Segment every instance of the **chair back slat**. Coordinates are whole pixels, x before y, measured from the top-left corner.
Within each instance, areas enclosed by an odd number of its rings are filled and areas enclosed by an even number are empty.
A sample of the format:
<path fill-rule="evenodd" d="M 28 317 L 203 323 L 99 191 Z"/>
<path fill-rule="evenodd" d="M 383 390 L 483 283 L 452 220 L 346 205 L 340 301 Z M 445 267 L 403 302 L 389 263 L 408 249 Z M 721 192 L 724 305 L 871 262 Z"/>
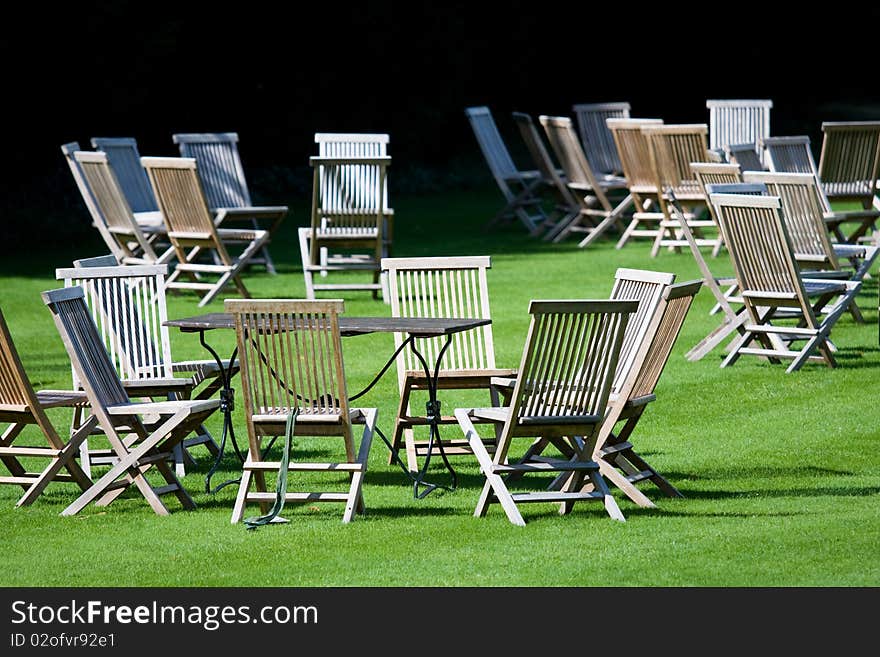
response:
<path fill-rule="evenodd" d="M 517 175 L 517 169 L 502 139 L 488 106 L 466 108 L 465 112 L 486 161 L 496 180 L 503 180 Z"/>
<path fill-rule="evenodd" d="M 387 157 L 387 149 L 390 138 L 388 134 L 380 133 L 315 133 L 315 141 L 318 145 L 319 157 L 342 159 L 352 158 L 359 159 L 382 158 Z M 362 175 L 371 171 L 358 168 L 349 171 L 350 177 L 346 183 L 366 194 L 373 194 L 376 190 L 374 182 L 369 176 Z M 390 204 L 386 178 L 385 184 L 381 196 L 383 209 L 387 210 Z M 378 206 L 380 197 L 376 196 L 371 202 Z"/>
<path fill-rule="evenodd" d="M 312 219 L 312 228 L 327 233 L 358 236 L 368 232 L 375 233 L 381 229 L 383 213 L 388 207 L 383 193 L 386 189 L 387 168 L 391 158 L 347 158 L 341 159 L 313 157 L 310 162 L 314 170 L 314 193 Z"/>
<path fill-rule="evenodd" d="M 880 162 L 880 122 L 826 122 L 821 125 L 824 133 L 819 165 L 819 177 L 823 184 L 826 195 L 831 199 L 836 198 L 862 200 L 869 207 L 875 192 Z"/>
<path fill-rule="evenodd" d="M 760 171 L 764 170 L 764 166 L 758 152 L 758 146 L 754 143 L 744 143 L 742 144 L 731 144 L 726 147 L 726 151 L 729 161 L 739 165 L 742 171 Z"/>
<path fill-rule="evenodd" d="M 137 213 L 144 212 L 153 212 L 157 210 L 158 206 L 149 182 L 142 166 L 136 140 L 132 138 L 91 138 L 91 144 L 94 149 L 104 152 L 132 211 Z"/>
<path fill-rule="evenodd" d="M 238 133 L 230 133 L 179 133 L 173 135 L 173 142 L 178 145 L 182 157 L 195 159 L 198 173 L 210 209 L 248 207 L 252 205 L 244 171 L 238 148 Z"/>
<path fill-rule="evenodd" d="M 613 137 L 606 123 L 607 119 L 630 119 L 630 103 L 621 102 L 618 103 L 580 104 L 574 105 L 572 109 L 575 115 L 583 149 L 589 161 L 595 166 L 597 171 L 604 174 L 620 174 L 623 170 L 622 163 Z"/>
<path fill-rule="evenodd" d="M 770 135 L 770 114 L 773 104 L 771 100 L 707 100 L 706 105 L 709 112 L 709 140 L 710 148 L 725 148 L 733 144 L 758 143 L 761 139 Z"/>
<path fill-rule="evenodd" d="M 707 127 L 704 123 L 695 125 L 676 125 L 646 126 L 642 128 L 648 142 L 657 187 L 664 190 L 670 189 L 678 196 L 701 195 L 702 191 L 690 167 L 691 162 L 707 162 L 707 148 L 706 139 Z"/>
<path fill-rule="evenodd" d="M 296 408 L 302 415 L 341 416 L 347 419 L 348 407 L 338 316 L 345 308 L 342 300 L 306 301 L 302 300 L 226 300 L 226 310 L 232 314 L 236 329 L 246 412 L 249 418 L 255 415 L 286 415 Z"/>
<path fill-rule="evenodd" d="M 194 158 L 171 158 L 143 157 L 142 162 L 151 183 L 168 229 L 169 233 L 191 233 L 217 237 L 215 229 L 197 172 L 197 165 Z"/>
<path fill-rule="evenodd" d="M 42 298 L 52 312 L 55 323 L 69 356 L 78 380 L 87 393 L 91 404 L 104 407 L 126 403 L 130 400 L 123 387 L 109 354 L 85 303 L 83 289 L 78 286 L 43 292 Z"/>
<path fill-rule="evenodd" d="M 512 400 L 511 422 L 521 422 L 526 419 L 541 418 L 545 420 L 570 416 L 604 416 L 628 318 L 637 308 L 637 301 L 531 301 L 529 312 L 532 316 Z"/>
<path fill-rule="evenodd" d="M 630 188 L 640 188 L 647 189 L 656 188 L 656 178 L 651 166 L 649 149 L 647 141 L 641 130 L 642 126 L 663 125 L 663 119 L 607 119 L 607 126 L 615 142 L 624 175 Z"/>
<path fill-rule="evenodd" d="M 110 228 L 130 232 L 136 231 L 136 227 L 131 208 L 125 196 L 116 176 L 110 166 L 106 153 L 100 151 L 92 152 L 78 151 L 72 155 L 79 166 L 85 180 L 92 192 L 94 200 L 106 223 Z"/>

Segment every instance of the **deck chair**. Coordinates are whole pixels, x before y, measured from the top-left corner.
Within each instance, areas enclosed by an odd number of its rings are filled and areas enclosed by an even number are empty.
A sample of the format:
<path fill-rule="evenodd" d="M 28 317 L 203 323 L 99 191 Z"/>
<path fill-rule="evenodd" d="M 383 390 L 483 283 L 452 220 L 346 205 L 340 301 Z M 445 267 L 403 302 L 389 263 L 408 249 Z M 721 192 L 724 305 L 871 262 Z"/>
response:
<path fill-rule="evenodd" d="M 127 393 L 133 398 L 210 399 L 222 386 L 220 368 L 214 360 L 173 362 L 168 329 L 164 324 L 167 314 L 164 287 L 167 265 L 117 267 L 109 257 L 77 260 L 72 268 L 56 268 L 56 278 L 64 283 L 65 288 L 78 286 L 83 289 L 85 301 L 98 328 L 110 357 Z M 173 459 L 178 476 L 184 476 L 186 467 L 194 464 L 187 450 L 203 444 L 215 456 L 220 450 L 205 426 L 198 426 L 194 436 L 187 438 L 175 447 Z M 102 465 L 115 460 L 115 454 L 106 450 L 90 450 L 86 441 L 81 447 L 81 462 L 84 470 L 91 475 L 92 465 Z M 74 389 L 82 388 L 74 370 Z"/>
<path fill-rule="evenodd" d="M 754 143 L 745 143 L 743 144 L 732 144 L 725 147 L 728 162 L 739 165 L 742 171 L 763 171 L 766 169 L 759 155 L 758 146 Z"/>
<path fill-rule="evenodd" d="M 210 209 L 215 213 L 215 223 L 219 225 L 239 221 L 247 221 L 253 229 L 259 230 L 262 222 L 269 222 L 266 227 L 271 238 L 288 212 L 288 206 L 253 206 L 238 148 L 238 133 L 178 133 L 172 135 L 173 142 L 178 145 L 182 158 L 195 158 L 199 178 Z M 258 254 L 250 259 L 250 264 L 262 264 L 270 274 L 275 274 L 276 270 L 267 245 L 263 245 Z"/>
<path fill-rule="evenodd" d="M 689 125 L 663 125 L 645 126 L 641 128 L 648 143 L 651 164 L 654 174 L 656 187 L 664 191 L 659 196 L 659 205 L 664 217 L 660 223 L 660 229 L 654 241 L 650 256 L 655 257 L 661 247 L 668 246 L 676 249 L 689 244 L 681 236 L 679 220 L 673 216 L 669 206 L 669 191 L 673 193 L 685 211 L 685 215 L 699 246 L 712 246 L 713 255 L 717 255 L 723 242 L 720 236 L 712 238 L 701 237 L 700 232 L 703 228 L 717 228 L 712 218 L 699 218 L 696 213 L 706 205 L 706 198 L 690 167 L 691 162 L 703 162 L 707 161 L 706 124 Z"/>
<path fill-rule="evenodd" d="M 543 201 L 540 194 L 543 180 L 538 170 L 521 170 L 516 167 L 505 144 L 504 144 L 488 106 L 466 108 L 465 112 L 486 162 L 504 198 L 506 203 L 487 224 L 488 229 L 503 219 L 518 219 L 528 230 L 531 234 L 536 234 L 540 224 L 547 218 L 542 206 Z"/>
<path fill-rule="evenodd" d="M 606 408 L 628 318 L 639 307 L 637 301 L 532 301 L 529 310 L 532 317 L 509 406 L 488 408 L 458 408 L 455 415 L 475 455 L 486 480 L 474 513 L 478 518 L 486 515 L 490 503 L 500 503 L 509 521 L 523 527 L 525 522 L 518 508 L 519 503 L 542 502 L 560 503 L 560 513 L 569 513 L 574 502 L 590 500 L 602 502 L 608 514 L 616 520 L 625 520 L 592 457 L 599 430 L 606 414 Z M 512 441 L 516 438 L 542 438 L 567 442 L 574 458 L 547 462 L 508 463 Z M 556 474 L 571 473 L 561 491 L 510 492 L 502 475 L 513 472 Z M 501 426 L 493 456 L 486 448 L 474 425 L 475 421 L 489 421 Z M 586 492 L 581 490 L 586 476 L 594 488 Z"/>
<path fill-rule="evenodd" d="M 581 207 L 571 190 L 567 186 L 562 173 L 553 161 L 530 115 L 514 111 L 512 115 L 525 144 L 547 188 L 553 191 L 556 201 L 553 210 L 537 228 L 535 234 L 545 233 L 543 239 L 548 241 L 554 238 L 562 228 L 566 226 L 579 215 Z"/>
<path fill-rule="evenodd" d="M 821 360 L 831 367 L 837 366 L 828 337 L 831 329 L 860 289 L 861 283 L 853 281 L 833 281 L 801 277 L 786 224 L 782 217 L 780 197 L 709 193 L 722 226 L 749 321 L 744 325 L 745 333 L 736 340 L 721 367 L 732 365 L 743 354 L 765 356 L 776 364 L 783 358 L 793 360 L 786 372 L 797 371 L 807 360 Z M 771 321 L 776 309 L 788 309 L 798 313 L 798 326 L 775 324 Z M 841 300 L 819 321 L 817 314 L 839 295 Z M 781 346 L 769 339 L 772 334 L 787 343 Z M 794 343 L 806 341 L 800 349 L 794 349 Z M 760 343 L 759 349 L 748 346 L 756 340 Z"/>
<path fill-rule="evenodd" d="M 607 125 L 615 142 L 630 195 L 632 196 L 635 210 L 629 223 L 616 245 L 617 250 L 621 248 L 633 237 L 648 237 L 655 240 L 659 232 L 659 223 L 665 218 L 658 205 L 658 193 L 655 176 L 650 163 L 650 154 L 646 138 L 640 129 L 644 126 L 663 125 L 663 119 L 607 119 Z"/>
<path fill-rule="evenodd" d="M 614 139 L 606 123 L 607 119 L 630 119 L 630 104 L 625 102 L 610 102 L 593 104 L 577 104 L 572 107 L 583 149 L 588 161 L 595 167 L 595 172 L 601 175 L 623 175 L 623 168 Z"/>
<path fill-rule="evenodd" d="M 280 461 L 268 461 L 263 444 L 264 437 L 284 435 L 288 416 L 296 412 L 293 434 L 298 440 L 287 470 L 297 473 L 343 474 L 349 478 L 347 492 L 327 492 L 283 491 L 285 502 L 340 502 L 345 505 L 343 523 L 352 520 L 356 512 L 364 513 L 364 504 L 361 490 L 377 415 L 376 408 L 349 408 L 338 318 L 344 307 L 342 300 L 305 301 L 301 300 L 226 300 L 225 308 L 234 318 L 240 359 L 245 418 L 248 427 L 249 447 L 231 520 L 235 524 L 242 519 L 247 503 L 258 502 L 264 510 L 276 495 L 266 489 L 266 472 L 279 472 Z M 308 458 L 310 453 L 300 436 L 317 437 L 307 442 L 328 444 L 328 438 L 341 439 L 345 457 L 335 462 L 316 462 Z M 363 424 L 360 446 L 355 445 L 353 424 Z"/>
<path fill-rule="evenodd" d="M 732 144 L 758 144 L 761 139 L 770 135 L 770 114 L 773 104 L 771 100 L 706 100 L 706 106 L 709 111 L 709 148 L 726 148 Z M 763 153 L 758 153 L 759 158 L 763 164 Z"/>
<path fill-rule="evenodd" d="M 203 307 L 217 297 L 229 283 L 233 283 L 243 297 L 249 297 L 250 293 L 241 279 L 241 273 L 252 257 L 259 252 L 269 239 L 269 231 L 258 229 L 237 229 L 217 228 L 198 178 L 196 161 L 191 158 L 143 157 L 142 161 L 152 185 L 166 223 L 167 231 L 178 261 L 172 274 L 166 281 L 166 289 L 192 290 L 201 296 L 198 306 Z M 220 264 L 200 262 L 200 256 L 215 252 Z M 238 255 L 232 255 L 227 248 L 233 245 L 242 248 Z M 203 276 L 217 276 L 217 281 L 207 283 Z"/>
<path fill-rule="evenodd" d="M 0 461 L 9 472 L 9 476 L 0 476 L 0 484 L 20 486 L 24 492 L 16 503 L 17 507 L 31 505 L 51 482 L 74 482 L 84 491 L 92 485 L 92 481 L 75 460 L 80 444 L 96 425 L 96 420 L 91 419 L 70 436 L 63 439 L 45 412 L 51 408 L 74 408 L 85 405 L 85 394 L 77 391 L 43 390 L 35 391 L 23 366 L 2 312 L 0 310 L 0 421 L 8 423 L 0 438 Z M 45 445 L 14 445 L 15 441 L 29 425 L 36 425 L 43 436 Z M 31 472 L 19 459 L 23 457 L 43 459 L 43 469 L 39 472 Z"/>
<path fill-rule="evenodd" d="M 97 137 L 90 140 L 92 148 L 107 154 L 108 162 L 131 209 L 138 224 L 142 226 L 162 226 L 161 212 L 141 163 L 136 140 L 132 138 L 109 138 Z"/>
<path fill-rule="evenodd" d="M 388 272 L 391 303 L 392 317 L 422 317 L 491 318 L 486 271 L 492 266 L 489 256 L 457 257 L 392 258 L 382 260 L 382 269 Z M 492 327 L 488 325 L 453 336 L 440 365 L 437 390 L 486 389 L 492 406 L 500 406 L 498 391 L 491 385 L 493 377 L 512 377 L 516 370 L 496 368 Z M 428 381 L 423 367 L 411 350 L 404 350 L 396 359 L 400 399 L 391 446 L 397 451 L 403 441 L 406 447 L 407 465 L 412 472 L 419 471 L 418 457 L 426 455 L 428 441 L 414 439 L 414 427 L 429 424 L 424 416 L 410 413 L 411 399 L 416 391 L 427 391 Z M 417 349 L 432 364 L 446 341 L 442 338 L 417 340 Z M 466 440 L 448 439 L 443 441 L 444 452 L 449 455 L 472 453 Z M 440 424 L 457 424 L 455 416 L 441 416 Z M 400 348 L 406 336 L 394 333 L 395 348 Z"/>
<path fill-rule="evenodd" d="M 880 122 L 823 122 L 823 140 L 818 171 L 819 178 L 829 202 L 854 202 L 860 204 L 866 212 L 876 207 L 880 211 L 880 205 L 875 196 L 880 175 Z M 858 225 L 847 234 L 842 232 L 840 222 L 830 224 L 838 239 L 850 243 L 856 243 L 870 231 L 876 231 L 875 223 L 878 214 L 869 217 L 852 218 Z M 877 241 L 873 234 L 870 239 Z"/>
<path fill-rule="evenodd" d="M 587 159 L 574 130 L 571 119 L 564 117 L 552 117 L 541 114 L 539 121 L 544 129 L 550 144 L 567 178 L 567 185 L 580 206 L 579 215 L 562 227 L 556 226 L 553 242 L 560 241 L 572 233 L 583 233 L 587 236 L 577 245 L 583 249 L 614 225 L 621 234 L 625 227 L 622 221 L 623 212 L 633 203 L 628 191 L 625 179 L 617 176 L 596 174 Z M 615 206 L 609 196 L 616 193 Z"/>
<path fill-rule="evenodd" d="M 315 299 L 315 291 L 363 290 L 372 292 L 375 299 L 381 291 L 383 299 L 387 298 L 380 265 L 384 244 L 385 207 L 384 194 L 387 168 L 391 157 L 353 158 L 310 157 L 310 163 L 313 168 L 313 188 L 310 226 L 299 229 L 299 242 L 307 299 Z M 372 278 L 372 283 L 353 282 L 316 283 L 313 275 L 326 272 L 368 272 Z M 351 187 L 346 182 L 353 179 L 362 179 L 361 193 L 353 197 L 349 193 Z M 330 256 L 322 259 L 322 251 L 325 247 Z"/>
<path fill-rule="evenodd" d="M 42 298 L 50 310 L 77 376 L 83 387 L 91 410 L 117 457 L 117 461 L 81 495 L 62 511 L 61 515 L 74 515 L 91 503 L 101 506 L 108 505 L 131 486 L 135 486 L 158 515 L 166 515 L 170 512 L 159 497 L 172 492 L 186 510 L 196 506 L 167 462 L 174 447 L 219 408 L 219 400 L 183 400 L 137 403 L 131 401 L 121 382 L 85 303 L 82 288 L 72 287 L 44 292 Z M 155 488 L 144 475 L 154 467 L 166 484 Z"/>

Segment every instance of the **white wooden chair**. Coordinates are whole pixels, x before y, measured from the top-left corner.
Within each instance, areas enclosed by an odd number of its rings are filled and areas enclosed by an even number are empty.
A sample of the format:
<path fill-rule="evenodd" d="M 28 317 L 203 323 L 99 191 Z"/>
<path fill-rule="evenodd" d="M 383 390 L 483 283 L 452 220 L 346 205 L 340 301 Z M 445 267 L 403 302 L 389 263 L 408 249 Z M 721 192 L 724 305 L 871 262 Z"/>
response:
<path fill-rule="evenodd" d="M 499 502 L 511 523 L 524 527 L 525 522 L 518 508 L 518 503 L 543 502 L 560 503 L 560 513 L 569 513 L 575 502 L 590 500 L 601 502 L 612 519 L 624 521 L 623 517 L 592 456 L 599 430 L 606 415 L 606 408 L 628 319 L 639 307 L 636 301 L 588 301 L 532 301 L 529 310 L 532 317 L 510 403 L 507 407 L 456 409 L 455 415 L 470 444 L 486 479 L 474 515 L 484 517 L 491 502 Z M 514 438 L 537 438 L 566 441 L 574 458 L 543 462 L 509 463 L 508 458 Z M 556 474 L 571 473 L 561 491 L 511 492 L 501 475 L 513 472 Z M 495 423 L 501 427 L 493 455 L 489 453 L 474 426 L 475 421 Z M 594 488 L 587 492 L 580 490 L 586 476 Z"/>
<path fill-rule="evenodd" d="M 299 242 L 307 299 L 315 299 L 315 291 L 363 290 L 372 292 L 374 298 L 378 298 L 380 291 L 386 299 L 385 287 L 381 279 L 380 263 L 384 249 L 385 203 L 386 178 L 391 157 L 350 158 L 310 157 L 310 164 L 313 168 L 313 182 L 310 226 L 298 229 Z M 315 283 L 314 275 L 330 272 L 368 272 L 372 278 L 372 283 L 353 282 Z M 353 195 L 352 180 L 358 180 L 357 193 Z"/>
<path fill-rule="evenodd" d="M 788 230 L 782 216 L 780 197 L 737 194 L 715 194 L 710 188 L 710 201 L 715 205 L 716 215 L 722 225 L 748 318 L 743 335 L 736 340 L 721 367 L 731 365 L 743 354 L 764 356 L 777 364 L 783 358 L 793 360 L 786 372 L 794 372 L 809 360 L 821 360 L 831 367 L 837 366 L 829 339 L 830 330 L 861 288 L 859 282 L 801 278 Z M 771 322 L 778 308 L 797 314 L 798 326 Z M 840 300 L 822 320 L 818 320 L 818 312 L 840 295 Z M 793 349 L 794 342 L 806 341 L 800 349 Z M 762 345 L 758 349 L 749 346 L 755 339 Z M 778 337 L 784 344 L 771 341 L 770 336 Z"/>
<path fill-rule="evenodd" d="M 84 491 L 93 483 L 76 461 L 77 449 L 97 423 L 93 417 L 69 437 L 60 435 L 45 411 L 51 408 L 74 408 L 85 405 L 85 394 L 77 391 L 39 390 L 34 389 L 24 368 L 2 312 L 0 310 L 0 422 L 9 423 L 0 436 L 0 459 L 10 476 L 0 476 L 0 484 L 20 486 L 24 492 L 16 503 L 16 507 L 31 505 L 51 482 L 74 482 Z M 34 424 L 42 434 L 43 443 L 38 445 L 31 440 L 28 445 L 14 444 L 25 429 Z M 42 470 L 38 472 L 29 471 L 27 465 L 21 462 L 21 458 L 42 460 Z"/>
<path fill-rule="evenodd" d="M 167 233 L 178 261 L 172 274 L 166 281 L 166 289 L 192 290 L 201 295 L 198 307 L 203 307 L 217 297 L 229 283 L 233 283 L 242 296 L 249 297 L 249 292 L 241 279 L 241 273 L 252 257 L 259 252 L 269 239 L 269 232 L 265 230 L 216 228 L 222 218 L 213 214 L 209 208 L 198 177 L 196 161 L 191 158 L 175 158 L 143 157 L 142 161 L 152 185 L 166 224 Z M 209 263 L 199 262 L 202 255 L 216 253 L 219 264 L 213 261 Z M 234 245 L 242 249 L 237 255 L 231 254 L 228 247 Z M 208 282 L 204 277 L 217 276 L 215 282 Z"/>
<path fill-rule="evenodd" d="M 382 270 L 387 271 L 390 291 L 392 317 L 438 317 L 491 319 L 486 271 L 491 267 L 489 256 L 458 257 L 391 258 L 382 260 Z M 488 324 L 465 333 L 455 334 L 443 355 L 437 381 L 437 390 L 486 389 L 493 407 L 499 405 L 499 394 L 491 385 L 492 377 L 509 377 L 515 375 L 515 370 L 496 368 L 492 327 Z M 405 349 L 397 357 L 397 369 L 400 399 L 391 446 L 396 450 L 400 447 L 402 437 L 405 444 L 408 468 L 414 472 L 419 471 L 418 457 L 425 455 L 428 442 L 414 438 L 414 427 L 429 424 L 424 416 L 410 413 L 411 399 L 415 391 L 427 391 L 428 381 L 423 367 L 411 350 Z M 445 342 L 445 338 L 417 339 L 417 349 L 429 363 L 434 363 Z M 472 453 L 467 441 L 459 439 L 445 439 L 442 444 L 447 455 Z M 457 424 L 455 416 L 441 416 L 440 424 Z M 395 348 L 400 348 L 405 338 L 401 333 L 394 333 Z"/>
<path fill-rule="evenodd" d="M 97 137 L 91 139 L 92 148 L 107 154 L 109 165 L 113 172 L 138 224 L 142 226 L 162 226 L 162 220 L 158 205 L 141 163 L 136 140 L 132 138 L 111 138 Z"/>
<path fill-rule="evenodd" d="M 345 505 L 343 523 L 352 520 L 356 512 L 364 513 L 364 504 L 361 490 L 377 415 L 376 408 L 349 408 L 338 318 L 344 307 L 342 300 L 225 300 L 225 310 L 234 316 L 241 367 L 241 379 L 249 441 L 249 448 L 232 516 L 232 523 L 240 522 L 248 503 L 258 502 L 264 510 L 276 495 L 266 489 L 266 472 L 279 472 L 280 461 L 268 461 L 262 440 L 268 436 L 284 435 L 288 417 L 296 412 L 294 436 L 298 437 L 297 449 L 287 468 L 301 477 L 301 473 L 341 474 L 349 478 L 346 492 L 283 491 L 285 502 L 340 502 Z M 312 444 L 328 445 L 328 439 L 340 439 L 345 454 L 332 462 L 308 460 L 309 451 L 302 448 L 303 436 Z M 353 427 L 356 423 L 364 426 L 359 447 L 355 444 Z"/>
<path fill-rule="evenodd" d="M 607 119 L 630 119 L 630 104 L 625 102 L 609 102 L 607 103 L 577 104 L 572 107 L 584 152 L 589 162 L 595 167 L 595 171 L 602 175 L 623 175 L 623 167 L 612 135 L 606 123 Z"/>
<path fill-rule="evenodd" d="M 168 329 L 164 324 L 167 319 L 166 301 L 164 291 L 167 266 L 116 266 L 109 257 L 76 260 L 73 268 L 56 269 L 56 278 L 64 283 L 65 288 L 77 286 L 83 289 L 84 299 L 123 385 L 131 398 L 210 399 L 222 385 L 219 377 L 222 373 L 214 360 L 173 362 Z M 215 456 L 219 450 L 211 435 L 204 426 L 198 426 L 193 437 L 189 437 L 174 449 L 174 462 L 178 476 L 185 476 L 185 466 L 194 464 L 187 450 L 202 444 Z M 84 470 L 91 475 L 93 465 L 105 464 L 115 460 L 115 455 L 104 450 L 91 450 L 84 440 L 81 449 L 81 462 Z M 81 384 L 74 370 L 73 389 L 81 389 Z"/>
<path fill-rule="evenodd" d="M 182 157 L 195 159 L 201 184 L 210 209 L 215 213 L 217 224 L 246 221 L 255 229 L 261 229 L 261 222 L 270 222 L 263 226 L 269 231 L 270 239 L 288 212 L 288 206 L 253 206 L 238 147 L 239 138 L 237 132 L 227 133 L 179 133 L 172 135 L 173 142 L 178 145 Z M 276 273 L 274 263 L 269 252 L 268 246 L 264 245 L 259 254 L 250 259 L 250 264 L 262 264 L 271 275 Z"/>
<path fill-rule="evenodd" d="M 131 401 L 121 382 L 85 303 L 82 288 L 72 287 L 44 292 L 42 298 L 49 308 L 78 378 L 84 389 L 91 410 L 117 457 L 116 462 L 81 495 L 62 512 L 62 516 L 76 514 L 91 503 L 105 507 L 134 484 L 158 515 L 168 515 L 168 509 L 159 497 L 172 492 L 186 510 L 196 506 L 167 462 L 174 447 L 219 408 L 219 400 L 183 400 L 137 403 Z M 155 488 L 144 475 L 154 467 L 166 484 Z"/>
<path fill-rule="evenodd" d="M 583 249 L 614 225 L 621 234 L 624 230 L 623 213 L 632 203 L 632 196 L 628 193 L 626 180 L 620 176 L 596 174 L 588 161 L 569 118 L 540 115 L 539 120 L 544 129 L 550 144 L 567 178 L 567 185 L 580 206 L 578 216 L 564 225 L 558 225 L 554 230 L 553 242 L 558 242 L 573 233 L 582 233 L 586 235 L 577 245 Z M 610 196 L 617 193 L 613 204 Z"/>
<path fill-rule="evenodd" d="M 540 195 L 543 180 L 538 170 L 521 170 L 516 167 L 506 146 L 503 141 L 488 106 L 465 108 L 466 115 L 488 166 L 507 204 L 488 222 L 488 228 L 503 219 L 515 218 L 522 222 L 531 234 L 536 234 L 539 226 L 546 218 Z"/>
<path fill-rule="evenodd" d="M 706 106 L 709 111 L 709 148 L 726 148 L 732 144 L 757 144 L 765 137 L 770 136 L 770 114 L 773 104 L 771 100 L 736 99 L 738 100 L 706 100 Z M 763 163 L 762 153 L 759 157 Z"/>

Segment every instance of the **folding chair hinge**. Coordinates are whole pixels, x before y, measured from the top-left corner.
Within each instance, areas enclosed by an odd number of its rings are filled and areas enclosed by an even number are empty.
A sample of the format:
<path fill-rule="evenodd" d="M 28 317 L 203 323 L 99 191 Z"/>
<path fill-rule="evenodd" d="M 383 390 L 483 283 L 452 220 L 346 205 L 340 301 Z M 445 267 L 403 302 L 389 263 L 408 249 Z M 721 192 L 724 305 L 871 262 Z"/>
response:
<path fill-rule="evenodd" d="M 222 389 L 220 391 L 220 410 L 225 413 L 234 411 L 234 400 L 235 390 L 231 388 L 227 391 Z"/>
<path fill-rule="evenodd" d="M 441 418 L 441 403 L 439 400 L 429 401 L 426 402 L 426 418 L 429 423 L 439 422 Z"/>

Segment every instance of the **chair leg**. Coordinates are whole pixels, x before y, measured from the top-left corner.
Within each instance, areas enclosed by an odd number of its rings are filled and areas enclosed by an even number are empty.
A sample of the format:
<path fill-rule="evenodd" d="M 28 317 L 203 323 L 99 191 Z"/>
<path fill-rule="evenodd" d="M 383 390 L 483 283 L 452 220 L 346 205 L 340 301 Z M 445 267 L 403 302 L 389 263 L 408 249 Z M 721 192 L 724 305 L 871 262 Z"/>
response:
<path fill-rule="evenodd" d="M 234 505 L 231 520 L 231 524 L 237 524 L 242 520 L 246 504 L 246 500 L 249 490 L 253 473 L 250 469 L 243 469 L 242 474 L 236 499 Z M 250 456 L 244 466 L 246 466 L 251 463 Z"/>
<path fill-rule="evenodd" d="M 603 460 L 599 460 L 600 473 L 625 494 L 628 498 L 641 507 L 646 508 L 656 508 L 656 505 L 621 473 L 615 468 Z"/>
<path fill-rule="evenodd" d="M 315 298 L 313 277 L 313 273 L 310 269 L 310 248 L 309 243 L 311 232 L 311 228 L 299 228 L 298 235 L 301 259 L 304 277 L 306 296 L 307 299 L 312 300 Z"/>

